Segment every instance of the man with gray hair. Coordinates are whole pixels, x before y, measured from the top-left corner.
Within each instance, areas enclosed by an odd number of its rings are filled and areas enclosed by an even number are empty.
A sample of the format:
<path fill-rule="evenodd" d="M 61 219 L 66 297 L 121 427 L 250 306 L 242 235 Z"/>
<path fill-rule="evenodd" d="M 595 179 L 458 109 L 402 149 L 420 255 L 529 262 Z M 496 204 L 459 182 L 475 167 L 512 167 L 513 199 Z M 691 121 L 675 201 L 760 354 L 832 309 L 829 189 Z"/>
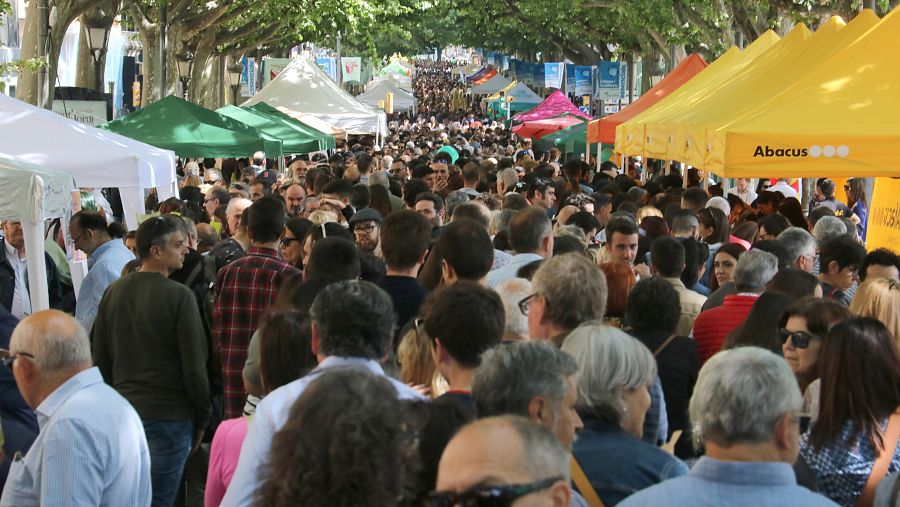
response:
<path fill-rule="evenodd" d="M 701 369 L 690 405 L 690 417 L 706 452 L 686 476 L 669 480 L 636 493 L 621 503 L 620 507 L 641 506 L 667 506 L 727 505 L 736 507 L 764 505 L 769 506 L 835 506 L 832 501 L 797 485 L 793 466 L 799 451 L 799 413 L 802 407 L 802 398 L 794 376 L 783 359 L 768 351 L 754 347 L 742 347 L 721 352 L 712 357 Z"/>
<path fill-rule="evenodd" d="M 812 235 L 804 229 L 797 227 L 790 227 L 779 234 L 777 240 L 784 246 L 788 253 L 788 257 L 791 262 L 791 267 L 796 267 L 805 271 L 812 273 L 814 269 L 816 257 L 816 241 Z"/>
<path fill-rule="evenodd" d="M 528 318 L 528 326 L 531 339 L 552 341 L 557 347 L 561 346 L 569 332 L 584 322 L 600 319 L 605 315 L 608 291 L 605 274 L 583 255 L 576 253 L 570 253 L 556 256 L 544 262 L 537 270 L 532 281 L 534 293 L 521 301 L 519 305 Z"/>
<path fill-rule="evenodd" d="M 501 497 L 507 501 L 506 505 L 525 505 L 545 507 L 569 507 L 572 494 L 569 484 L 569 453 L 549 431 L 521 416 L 501 416 L 478 420 L 464 427 L 450 440 L 440 459 L 435 492 L 432 497 L 433 505 L 473 505 L 480 499 Z"/>
<path fill-rule="evenodd" d="M 99 369 L 92 366 L 90 345 L 86 331 L 74 318 L 60 311 L 48 310 L 36 313 L 23 320 L 12 334 L 9 351 L 2 351 L 2 362 L 11 368 L 22 396 L 38 415 L 40 433 L 25 456 L 14 459 L 0 502 L 2 506 L 74 505 L 120 505 L 149 506 L 151 501 L 150 456 L 142 423 L 135 410 L 121 395 L 104 382 Z"/>
<path fill-rule="evenodd" d="M 501 283 L 494 289 L 500 296 L 504 306 L 504 310 L 506 315 L 503 341 L 529 341 L 528 323 L 527 316 L 522 312 L 518 303 L 532 294 L 532 285 L 529 280 L 522 278 L 512 278 Z"/>
<path fill-rule="evenodd" d="M 500 268 L 492 270 L 488 275 L 488 286 L 492 288 L 505 280 L 516 277 L 519 269 L 533 262 L 548 258 L 552 255 L 554 240 L 551 221 L 547 216 L 545 209 L 537 206 L 533 206 L 521 210 L 511 219 L 508 229 L 508 235 L 511 246 L 516 253 L 507 264 Z"/>
<path fill-rule="evenodd" d="M 778 271 L 777 258 L 772 254 L 755 248 L 742 254 L 735 269 L 735 283 L 737 294 L 726 296 L 722 305 L 702 312 L 695 319 L 693 332 L 701 362 L 705 362 L 713 355 L 721 350 L 724 339 L 730 332 L 743 323 L 756 300 Z"/>
<path fill-rule="evenodd" d="M 481 364 L 476 370 L 472 385 L 472 394 L 477 412 L 480 417 L 503 415 L 520 415 L 528 418 L 552 432 L 566 448 L 570 449 L 578 431 L 584 426 L 575 409 L 577 398 L 577 388 L 575 376 L 579 368 L 573 358 L 552 345 L 544 342 L 518 342 L 488 350 L 482 355 Z"/>

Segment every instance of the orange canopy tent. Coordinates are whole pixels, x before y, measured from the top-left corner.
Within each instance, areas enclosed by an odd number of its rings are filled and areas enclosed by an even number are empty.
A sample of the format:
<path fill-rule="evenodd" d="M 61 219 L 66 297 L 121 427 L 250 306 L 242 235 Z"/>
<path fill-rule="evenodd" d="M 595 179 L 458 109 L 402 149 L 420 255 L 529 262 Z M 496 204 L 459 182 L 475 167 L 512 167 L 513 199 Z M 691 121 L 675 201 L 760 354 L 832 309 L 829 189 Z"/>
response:
<path fill-rule="evenodd" d="M 542 137 L 584 122 L 585 119 L 572 115 L 566 114 L 555 117 L 539 120 L 527 121 L 511 129 L 518 137 L 530 137 L 536 140 L 542 139 Z"/>
<path fill-rule="evenodd" d="M 472 81 L 473 85 L 478 85 L 482 84 L 486 82 L 493 77 L 498 74 L 497 70 L 492 67 L 489 71 L 482 76 Z"/>
<path fill-rule="evenodd" d="M 618 125 L 627 121 L 652 106 L 691 79 L 708 65 L 700 55 L 695 53 L 688 56 L 666 76 L 654 86 L 638 98 L 635 102 L 619 112 L 597 120 L 592 121 L 588 124 L 587 133 L 587 139 L 590 144 L 599 143 L 613 144 L 615 140 L 615 132 Z"/>

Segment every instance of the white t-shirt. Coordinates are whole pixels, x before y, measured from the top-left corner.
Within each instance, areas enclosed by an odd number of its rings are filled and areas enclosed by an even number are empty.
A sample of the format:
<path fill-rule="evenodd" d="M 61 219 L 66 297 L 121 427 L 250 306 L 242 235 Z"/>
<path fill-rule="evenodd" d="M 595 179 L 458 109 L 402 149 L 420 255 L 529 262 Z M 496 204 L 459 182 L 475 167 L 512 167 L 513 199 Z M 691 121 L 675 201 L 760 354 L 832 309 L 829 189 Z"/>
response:
<path fill-rule="evenodd" d="M 748 204 L 752 204 L 756 200 L 758 196 L 756 192 L 749 186 L 748 186 L 746 191 L 742 193 L 736 188 L 729 189 L 728 192 L 730 194 L 736 195 L 741 198 L 744 202 Z"/>
<path fill-rule="evenodd" d="M 796 198 L 798 194 L 797 190 L 796 190 L 785 182 L 783 181 L 779 181 L 774 185 L 769 188 L 770 191 L 780 192 L 784 197 L 791 197 Z"/>

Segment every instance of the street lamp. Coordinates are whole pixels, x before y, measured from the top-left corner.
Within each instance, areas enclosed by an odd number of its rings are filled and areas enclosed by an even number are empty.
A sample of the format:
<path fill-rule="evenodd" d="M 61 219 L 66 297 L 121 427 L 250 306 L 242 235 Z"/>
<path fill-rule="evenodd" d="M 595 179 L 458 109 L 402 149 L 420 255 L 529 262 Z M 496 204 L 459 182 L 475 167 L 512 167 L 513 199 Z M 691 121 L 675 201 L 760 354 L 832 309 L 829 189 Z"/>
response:
<path fill-rule="evenodd" d="M 101 74 L 101 61 L 107 49 L 107 42 L 108 28 L 104 27 L 87 27 L 87 41 L 94 65 L 95 75 L 95 88 L 98 92 L 103 93 L 103 80 Z"/>
<path fill-rule="evenodd" d="M 238 61 L 229 66 L 228 69 L 228 76 L 232 91 L 233 99 L 233 104 L 237 105 L 241 82 L 242 70 L 242 66 Z"/>
<path fill-rule="evenodd" d="M 182 83 L 183 97 L 186 101 L 188 98 L 188 83 L 190 82 L 193 62 L 193 55 L 188 52 L 187 53 L 177 54 L 175 57 L 180 82 Z"/>

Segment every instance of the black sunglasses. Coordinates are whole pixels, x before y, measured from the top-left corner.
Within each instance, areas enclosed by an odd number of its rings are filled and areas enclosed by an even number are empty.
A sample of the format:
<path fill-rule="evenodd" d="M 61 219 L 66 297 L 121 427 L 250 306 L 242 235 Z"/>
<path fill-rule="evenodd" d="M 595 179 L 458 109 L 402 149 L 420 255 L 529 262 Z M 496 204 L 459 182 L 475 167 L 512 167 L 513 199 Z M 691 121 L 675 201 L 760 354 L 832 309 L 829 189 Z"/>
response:
<path fill-rule="evenodd" d="M 429 495 L 427 505 L 431 507 L 509 507 L 517 499 L 528 494 L 543 490 L 548 488 L 557 482 L 564 479 L 561 477 L 554 477 L 526 484 L 491 486 L 485 486 L 459 493 L 447 492 L 434 492 Z"/>
<path fill-rule="evenodd" d="M 787 340 L 790 339 L 794 348 L 799 349 L 804 349 L 808 348 L 811 340 L 814 339 L 822 339 L 818 336 L 807 332 L 800 331 L 790 332 L 781 327 L 778 331 L 782 344 L 787 343 Z"/>

